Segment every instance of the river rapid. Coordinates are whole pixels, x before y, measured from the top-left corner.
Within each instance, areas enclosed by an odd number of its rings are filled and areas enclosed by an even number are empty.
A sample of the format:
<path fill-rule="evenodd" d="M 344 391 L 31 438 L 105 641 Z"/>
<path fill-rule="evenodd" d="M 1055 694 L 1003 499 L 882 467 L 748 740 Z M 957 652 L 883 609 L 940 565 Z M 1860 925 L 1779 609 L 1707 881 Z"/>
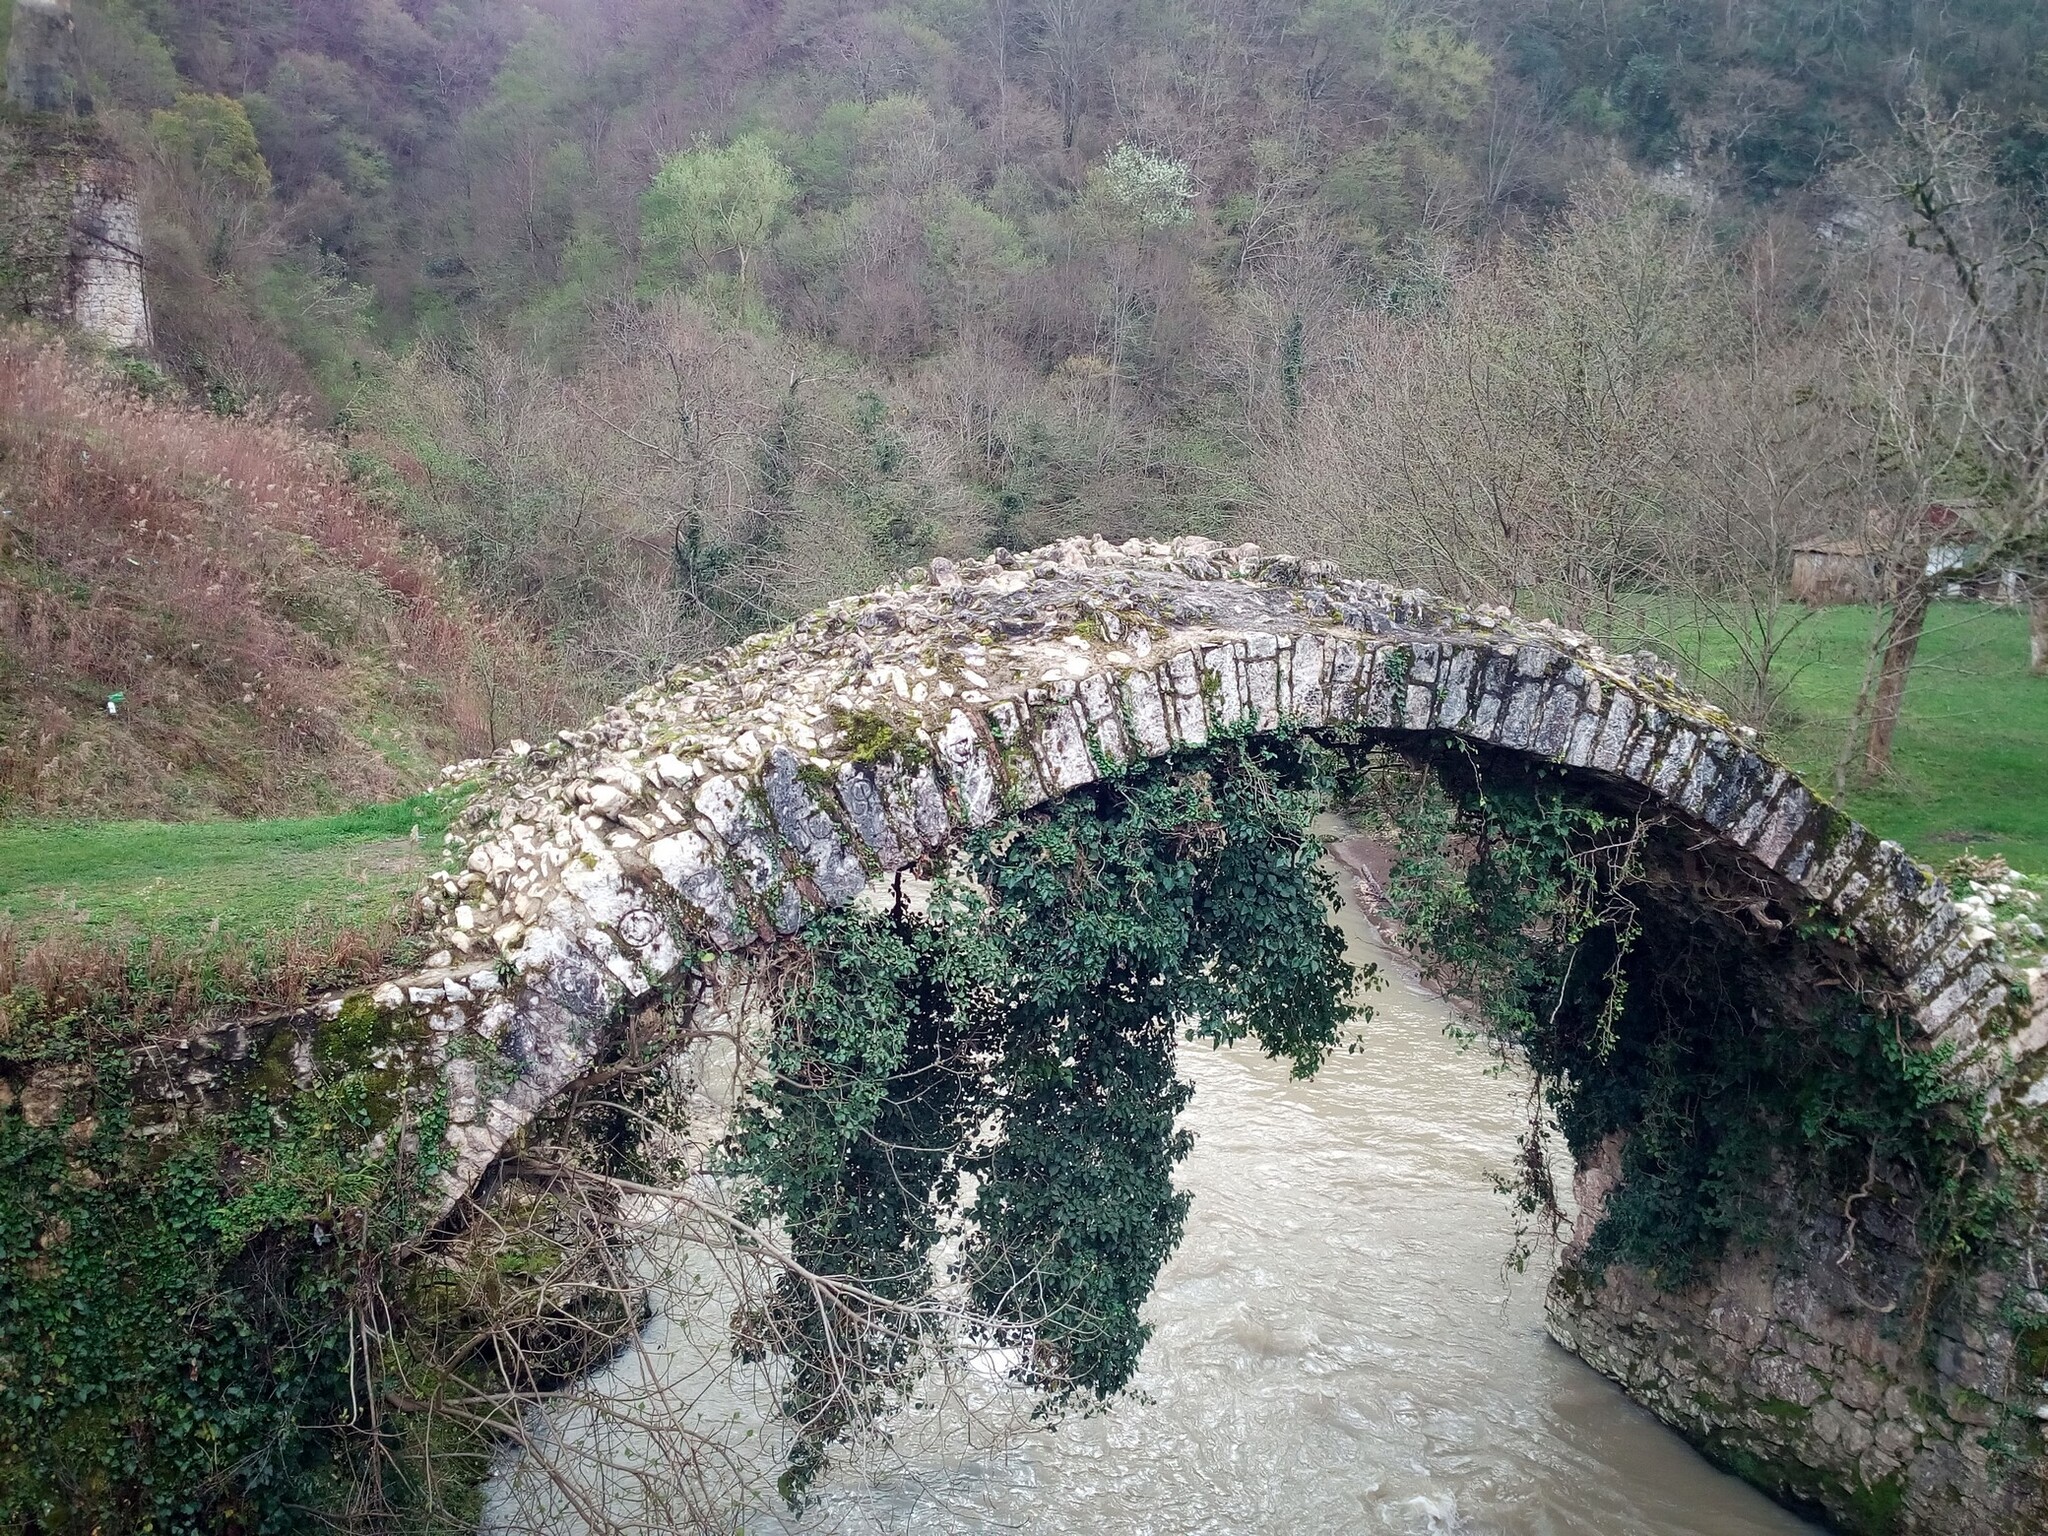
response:
<path fill-rule="evenodd" d="M 1185 1238 L 1148 1307 L 1155 1330 L 1131 1396 L 1094 1418 L 1026 1431 L 991 1449 L 942 1417 L 839 1475 L 801 1518 L 758 1505 L 745 1530 L 784 1533 L 1116 1533 L 1121 1536 L 1347 1532 L 1458 1536 L 1787 1536 L 1816 1530 L 1719 1471 L 1543 1332 L 1544 1255 L 1519 1276 L 1504 1273 L 1512 1223 L 1489 1174 L 1508 1165 L 1525 1110 L 1524 1085 L 1445 1036 L 1450 1007 L 1412 982 L 1348 902 L 1341 917 L 1355 960 L 1378 962 L 1385 977 L 1360 1052 L 1335 1056 L 1315 1080 L 1300 1084 L 1254 1050 L 1183 1047 L 1182 1069 L 1197 1087 L 1187 1120 L 1197 1140 L 1180 1178 L 1194 1198 Z M 630 1397 L 636 1372 L 624 1369 L 607 1390 Z M 501 1480 L 494 1524 L 513 1528 Z"/>

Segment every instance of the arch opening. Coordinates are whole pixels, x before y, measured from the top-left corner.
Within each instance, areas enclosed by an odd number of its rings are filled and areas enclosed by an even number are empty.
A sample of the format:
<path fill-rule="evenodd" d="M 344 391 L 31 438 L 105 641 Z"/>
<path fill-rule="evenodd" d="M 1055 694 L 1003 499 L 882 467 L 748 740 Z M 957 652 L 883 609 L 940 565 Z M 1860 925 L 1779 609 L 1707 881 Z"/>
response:
<path fill-rule="evenodd" d="M 901 1076 L 869 1059 L 848 1073 L 840 1024 L 871 1043 L 876 1003 L 895 983 L 863 968 L 888 924 L 824 916 L 792 944 L 831 975 L 824 1009 L 803 986 L 776 1015 L 776 1038 L 801 1040 L 769 1117 L 753 1121 L 778 1217 L 791 1217 L 804 1268 L 912 1274 L 927 1288 L 942 1232 L 982 1234 L 991 1209 L 1007 1220 L 991 1288 L 984 1253 L 954 1251 L 984 1329 L 1031 1342 L 1014 1375 L 1055 1397 L 1112 1392 L 1128 1381 L 1145 1335 L 1136 1314 L 1182 1222 L 1168 1176 L 1187 1149 L 1171 1129 L 1185 1096 L 1171 1065 L 1176 1029 L 1219 1044 L 1248 1034 L 1307 1073 L 1345 1038 L 1331 1005 L 1347 988 L 1331 972 L 1290 990 L 1250 948 L 1262 942 L 1313 970 L 1332 893 L 1310 881 L 1216 895 L 1215 910 L 1266 909 L 1207 944 L 1167 943 L 1198 974 L 1228 960 L 1276 1005 L 1254 1023 L 1222 999 L 1109 984 L 1065 941 L 1092 920 L 1128 946 L 1152 932 L 1129 916 L 1142 894 L 1100 871 L 1100 846 L 1079 829 L 1119 828 L 1192 895 L 1218 883 L 1214 856 L 1245 840 L 1219 808 L 1270 803 L 1281 783 L 1296 797 L 1287 825 L 1298 855 L 1313 807 L 1335 797 L 1398 845 L 1386 906 L 1425 973 L 1472 1011 L 1475 1035 L 1538 1085 L 1511 1194 L 1534 1230 L 1562 1222 L 1548 1139 L 1559 1137 L 1586 1178 L 1551 1300 L 1554 1330 L 1575 1344 L 1607 1320 L 1603 1297 L 1704 1292 L 1725 1298 L 1725 1270 L 1794 1277 L 1900 1378 L 1938 1371 L 1939 1340 L 1973 1327 L 1968 1282 L 1995 1262 L 1997 1213 L 2016 1193 L 1985 1144 L 1985 1095 L 1939 1073 L 1953 1052 L 1910 1048 L 1902 995 L 1795 889 L 1710 844 L 1635 787 L 1436 733 L 1338 728 L 1253 734 L 1248 722 L 1209 747 L 1102 775 L 1050 804 L 997 821 L 915 866 L 940 881 L 938 923 L 896 910 L 898 969 L 924 978 L 889 1005 L 916 1019 L 926 1046 Z M 1701 1446 L 1790 1504 L 1829 1513 L 1891 1499 L 1884 1475 L 1829 1485 L 1791 1449 L 1777 1421 L 1784 1402 L 1766 1397 L 1709 1425 L 1667 1414 Z M 1028 1150 L 1009 1171 L 1039 1220 L 1019 1219 L 989 1179 L 1009 1141 L 989 1126 L 1032 1098 L 1000 1070 L 1000 1030 L 1022 993 L 1064 1024 L 1044 1120 L 1011 1122 Z M 949 1142 L 929 1114 L 899 1118 L 865 1150 L 818 1158 L 818 1116 L 838 1117 L 851 1083 L 874 1090 L 880 1123 L 908 1104 L 929 1112 L 946 1020 L 981 1022 L 955 1039 L 974 1058 Z M 806 1482 L 848 1427 L 843 1376 L 820 1370 L 791 1406 L 819 1433 L 795 1450 Z M 988 965 L 992 929 L 1059 940 L 1060 965 L 948 986 L 969 953 Z M 1093 1223 L 1146 1238 L 1089 1250 L 1064 1234 L 1054 1253 L 1033 1241 Z M 857 1261 L 844 1226 L 849 1212 L 872 1217 L 876 1189 L 896 1191 Z M 1047 1296 L 1046 1273 L 1062 1269 L 1115 1273 L 1114 1283 Z M 874 1379 L 905 1384 L 926 1362 L 885 1330 L 893 1352 Z M 803 1371 L 823 1341 L 764 1325 Z M 1088 1063 L 1104 1040 L 1119 1052 L 1123 1099 Z M 802 1316 L 815 1297 L 785 1276 L 784 1299 Z M 1125 993 L 1123 1014 L 1089 1006 L 1103 986 Z M 901 1162 L 913 1147 L 928 1163 L 906 1183 Z M 1777 1433 L 1749 1434 L 1742 1413 L 1761 1414 Z M 950 1171 L 973 1165 L 966 1203 Z M 1102 885 L 1099 912 L 1072 892 Z"/>

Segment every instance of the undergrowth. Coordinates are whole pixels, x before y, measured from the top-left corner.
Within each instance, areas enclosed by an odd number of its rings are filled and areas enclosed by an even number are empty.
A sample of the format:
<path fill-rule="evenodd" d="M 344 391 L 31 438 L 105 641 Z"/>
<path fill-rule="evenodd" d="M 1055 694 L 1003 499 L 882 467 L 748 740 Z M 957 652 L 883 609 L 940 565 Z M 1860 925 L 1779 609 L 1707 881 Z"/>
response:
<path fill-rule="evenodd" d="M 315 1085 L 256 1095 L 239 1110 L 168 1129 L 138 1122 L 129 1090 L 134 1057 L 76 1038 L 63 1065 L 49 1063 L 21 1094 L 23 1112 L 0 1115 L 0 1526 L 61 1536 L 116 1530 L 159 1533 L 288 1532 L 343 1524 L 364 1502 L 366 1460 L 390 1463 L 379 1494 L 386 1512 L 404 1513 L 406 1480 L 419 1472 L 355 1419 L 381 1387 L 363 1369 L 359 1318 L 397 1248 L 406 1241 L 440 1141 L 431 1108 L 402 1134 L 374 1065 L 364 1059 L 331 1063 Z M 390 1436 L 407 1432 L 393 1413 Z"/>
<path fill-rule="evenodd" d="M 250 1060 L 157 1061 L 140 1037 L 220 998 L 296 991 L 333 970 L 224 972 L 216 955 L 188 957 L 182 968 L 124 969 L 10 999 L 9 1029 L 0 1034 L 0 1529 L 66 1536 L 122 1531 L 208 1536 L 316 1530 L 427 1533 L 474 1531 L 487 1470 L 536 1398 L 592 1366 L 636 1320 L 615 1283 L 592 1283 L 613 1261 L 605 1207 L 506 1181 L 488 1220 L 469 1216 L 445 1234 L 424 1229 L 447 1156 L 448 1092 L 426 1049 L 427 1019 L 370 1007 L 360 994 L 305 1032 L 257 1032 Z M 484 1046 L 471 1052 L 481 1081 L 507 1070 Z M 184 1103 L 166 1101 L 166 1071 L 181 1085 Z"/>

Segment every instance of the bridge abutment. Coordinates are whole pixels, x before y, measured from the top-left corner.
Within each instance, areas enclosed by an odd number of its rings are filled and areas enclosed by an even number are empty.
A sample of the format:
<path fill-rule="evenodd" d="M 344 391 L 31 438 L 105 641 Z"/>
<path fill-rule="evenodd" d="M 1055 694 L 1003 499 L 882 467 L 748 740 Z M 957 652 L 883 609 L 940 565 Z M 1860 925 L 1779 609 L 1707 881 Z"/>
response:
<path fill-rule="evenodd" d="M 1967 1274 L 1930 1296 L 1926 1268 L 1912 1229 L 1861 1221 L 1852 1239 L 1840 1211 L 1802 1202 L 1786 1189 L 1780 1239 L 1762 1250 L 1727 1256 L 1693 1283 L 1670 1287 L 1631 1265 L 1609 1264 L 1597 1277 L 1577 1265 L 1585 1228 L 1568 1248 L 1546 1299 L 1551 1336 L 1611 1379 L 1720 1465 L 1789 1505 L 1858 1536 L 1903 1532 L 2027 1531 L 2040 1529 L 2037 1398 L 2023 1389 L 2046 1337 L 2016 1278 L 1994 1270 Z M 1839 1261 L 1852 1246 L 1857 1251 L 1853 1277 Z"/>

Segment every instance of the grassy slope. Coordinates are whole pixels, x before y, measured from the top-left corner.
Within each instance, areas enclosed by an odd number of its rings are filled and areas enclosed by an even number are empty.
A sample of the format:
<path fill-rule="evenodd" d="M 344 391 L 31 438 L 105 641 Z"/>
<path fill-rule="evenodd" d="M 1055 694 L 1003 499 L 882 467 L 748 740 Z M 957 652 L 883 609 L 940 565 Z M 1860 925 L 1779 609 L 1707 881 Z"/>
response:
<path fill-rule="evenodd" d="M 446 801 L 427 795 L 389 805 L 320 818 L 184 823 L 121 822 L 0 828 L 0 913 L 30 940 L 58 934 L 117 941 L 141 934 L 160 935 L 181 947 L 202 945 L 215 936 L 255 939 L 290 929 L 319 935 L 376 925 L 419 882 L 438 853 L 449 813 Z"/>
<path fill-rule="evenodd" d="M 1939 603 L 1932 612 L 1909 684 L 1890 779 L 1871 786 L 1851 786 L 1845 802 L 1852 814 L 1937 868 L 1959 853 L 2000 854 L 2021 870 L 2048 874 L 2048 679 L 2027 674 L 2027 621 L 2020 611 L 1983 604 Z M 1791 683 L 1783 716 L 1768 734 L 1767 744 L 1818 787 L 1828 786 L 1862 676 L 1872 619 L 1869 608 L 1820 609 L 1798 628 L 1781 664 Z M 1709 677 L 1727 664 L 1733 651 L 1724 638 L 1710 634 L 1678 637 Z"/>

